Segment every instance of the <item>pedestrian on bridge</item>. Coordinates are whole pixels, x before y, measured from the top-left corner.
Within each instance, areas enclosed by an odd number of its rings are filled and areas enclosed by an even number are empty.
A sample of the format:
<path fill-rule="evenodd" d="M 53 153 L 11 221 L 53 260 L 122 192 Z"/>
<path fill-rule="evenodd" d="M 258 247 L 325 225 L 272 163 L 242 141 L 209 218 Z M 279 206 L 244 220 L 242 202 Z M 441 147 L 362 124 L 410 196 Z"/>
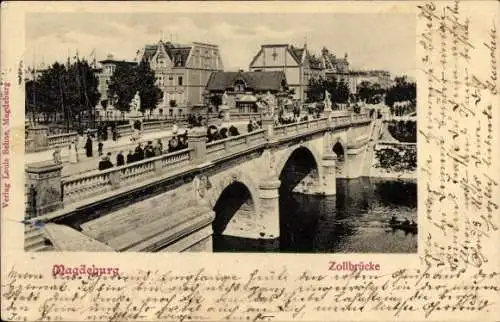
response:
<path fill-rule="evenodd" d="M 135 161 L 134 158 L 134 154 L 133 156 L 132 150 L 129 150 L 129 152 L 126 159 L 127 164 L 129 164 Z"/>
<path fill-rule="evenodd" d="M 76 145 L 74 141 L 73 140 L 69 146 L 69 162 L 74 164 L 78 163 L 78 153 Z"/>
<path fill-rule="evenodd" d="M 135 154 L 134 161 L 140 161 L 144 159 L 144 151 L 141 144 L 138 144 L 138 145 L 135 150 Z"/>
<path fill-rule="evenodd" d="M 93 155 L 93 147 L 92 140 L 89 135 L 87 138 L 86 144 L 85 145 L 86 153 L 87 157 L 92 157 Z"/>
<path fill-rule="evenodd" d="M 98 155 L 101 156 L 103 155 L 103 144 L 104 143 L 100 142 L 98 144 Z"/>
<path fill-rule="evenodd" d="M 123 151 L 121 151 L 117 154 L 116 161 L 117 166 L 121 166 L 125 164 L 124 155 L 123 156 Z"/>
<path fill-rule="evenodd" d="M 161 142 L 161 139 L 158 139 L 156 144 L 154 148 L 154 155 L 157 156 L 161 155 L 163 152 L 163 146 Z"/>

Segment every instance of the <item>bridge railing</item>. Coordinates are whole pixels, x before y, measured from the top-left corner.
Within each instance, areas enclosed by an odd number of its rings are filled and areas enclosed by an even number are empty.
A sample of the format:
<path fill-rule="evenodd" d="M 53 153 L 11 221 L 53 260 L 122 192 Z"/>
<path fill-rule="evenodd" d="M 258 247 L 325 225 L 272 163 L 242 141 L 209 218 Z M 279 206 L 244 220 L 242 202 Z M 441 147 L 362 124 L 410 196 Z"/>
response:
<path fill-rule="evenodd" d="M 225 139 L 212 142 L 206 144 L 206 149 L 207 159 L 212 160 L 223 156 L 229 154 L 233 153 L 238 152 L 245 149 L 250 148 L 263 143 L 266 141 L 265 130 L 261 129 L 248 133 L 232 137 Z"/>
<path fill-rule="evenodd" d="M 133 132 L 133 126 L 130 124 L 126 124 L 122 125 L 119 125 L 116 127 L 118 135 L 121 137 L 123 137 L 131 135 Z"/>
<path fill-rule="evenodd" d="M 77 132 L 71 132 L 69 133 L 59 134 L 55 135 L 51 135 L 47 137 L 48 141 L 48 144 L 49 148 L 68 146 L 71 142 L 76 140 L 78 136 Z"/>
<path fill-rule="evenodd" d="M 188 132 L 188 140 L 189 148 L 174 153 L 170 153 L 102 171 L 94 171 L 79 175 L 61 178 L 61 195 L 53 197 L 66 205 L 70 204 L 76 201 L 98 196 L 121 187 L 138 184 L 142 181 L 151 180 L 161 175 L 165 175 L 174 170 L 181 168 L 195 167 L 199 162 L 214 161 L 235 154 L 250 150 L 265 143 L 270 139 L 280 140 L 290 137 L 302 135 L 337 126 L 343 126 L 354 122 L 370 120 L 367 115 L 356 115 L 354 116 L 339 116 L 332 118 L 325 117 L 274 127 L 267 119 L 264 128 L 248 133 L 209 143 L 203 141 L 203 132 L 193 132 L 191 137 Z M 37 207 L 43 206 L 37 202 Z"/>
<path fill-rule="evenodd" d="M 186 149 L 170 153 L 129 164 L 101 171 L 97 171 L 63 179 L 62 182 L 62 195 L 64 203 L 67 204 L 75 201 L 94 196 L 119 188 L 123 184 L 129 184 L 158 176 L 159 175 L 180 167 L 189 165 L 191 158 L 191 149 Z"/>
<path fill-rule="evenodd" d="M 295 135 L 313 130 L 324 128 L 328 127 L 328 120 L 325 116 L 324 118 L 313 119 L 306 121 L 299 122 L 288 124 L 278 126 L 274 127 L 274 136 L 279 137 Z"/>

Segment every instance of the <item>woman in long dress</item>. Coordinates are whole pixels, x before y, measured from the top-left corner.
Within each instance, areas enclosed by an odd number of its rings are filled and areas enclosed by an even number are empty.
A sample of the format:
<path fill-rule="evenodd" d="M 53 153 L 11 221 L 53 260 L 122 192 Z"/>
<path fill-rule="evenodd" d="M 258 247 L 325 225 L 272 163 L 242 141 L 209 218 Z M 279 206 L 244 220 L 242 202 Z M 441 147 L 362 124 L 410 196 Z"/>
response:
<path fill-rule="evenodd" d="M 74 141 L 72 141 L 69 147 L 69 162 L 74 164 L 77 163 L 78 163 L 78 158 L 76 145 Z"/>

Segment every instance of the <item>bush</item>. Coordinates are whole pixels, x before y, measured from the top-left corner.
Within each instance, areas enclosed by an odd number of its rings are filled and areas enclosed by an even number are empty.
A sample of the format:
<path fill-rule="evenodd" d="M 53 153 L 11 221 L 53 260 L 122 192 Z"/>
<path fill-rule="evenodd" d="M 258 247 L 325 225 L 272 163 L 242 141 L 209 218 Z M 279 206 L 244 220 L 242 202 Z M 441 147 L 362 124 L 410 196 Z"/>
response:
<path fill-rule="evenodd" d="M 417 131 L 416 125 L 416 121 L 391 121 L 388 125 L 388 129 L 390 133 L 394 138 L 400 142 L 416 143 Z"/>
<path fill-rule="evenodd" d="M 382 168 L 392 171 L 412 171 L 416 170 L 417 166 L 417 159 L 416 146 L 400 146 L 402 147 L 386 148 L 376 150 L 375 155 L 379 163 L 375 167 Z"/>

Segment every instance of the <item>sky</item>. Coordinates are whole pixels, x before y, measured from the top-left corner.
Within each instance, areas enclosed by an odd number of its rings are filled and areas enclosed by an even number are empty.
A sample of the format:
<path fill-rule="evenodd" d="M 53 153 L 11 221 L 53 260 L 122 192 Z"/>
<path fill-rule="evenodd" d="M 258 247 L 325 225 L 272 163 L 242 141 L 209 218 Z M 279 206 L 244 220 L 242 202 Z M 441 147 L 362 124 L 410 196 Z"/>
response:
<path fill-rule="evenodd" d="M 416 44 L 416 20 L 414 14 L 402 13 L 389 14 L 349 13 L 291 13 L 285 14 L 263 13 L 185 13 L 69 13 L 29 13 L 26 18 L 26 62 L 32 66 L 34 59 L 37 65 L 42 61 L 47 64 L 57 61 L 66 61 L 68 54 L 73 58 L 77 50 L 80 57 L 88 57 L 94 48 L 97 61 L 103 59 L 110 53 L 117 59 L 132 60 L 138 50 L 146 44 L 155 44 L 163 37 L 164 41 L 172 40 L 177 43 L 186 44 L 194 41 L 218 44 L 226 70 L 246 69 L 262 44 L 281 44 L 285 43 L 301 46 L 306 42 L 309 49 L 319 55 L 323 45 L 340 58 L 346 53 L 353 69 L 379 69 L 388 70 L 394 75 L 407 75 L 411 77 L 415 76 Z"/>

